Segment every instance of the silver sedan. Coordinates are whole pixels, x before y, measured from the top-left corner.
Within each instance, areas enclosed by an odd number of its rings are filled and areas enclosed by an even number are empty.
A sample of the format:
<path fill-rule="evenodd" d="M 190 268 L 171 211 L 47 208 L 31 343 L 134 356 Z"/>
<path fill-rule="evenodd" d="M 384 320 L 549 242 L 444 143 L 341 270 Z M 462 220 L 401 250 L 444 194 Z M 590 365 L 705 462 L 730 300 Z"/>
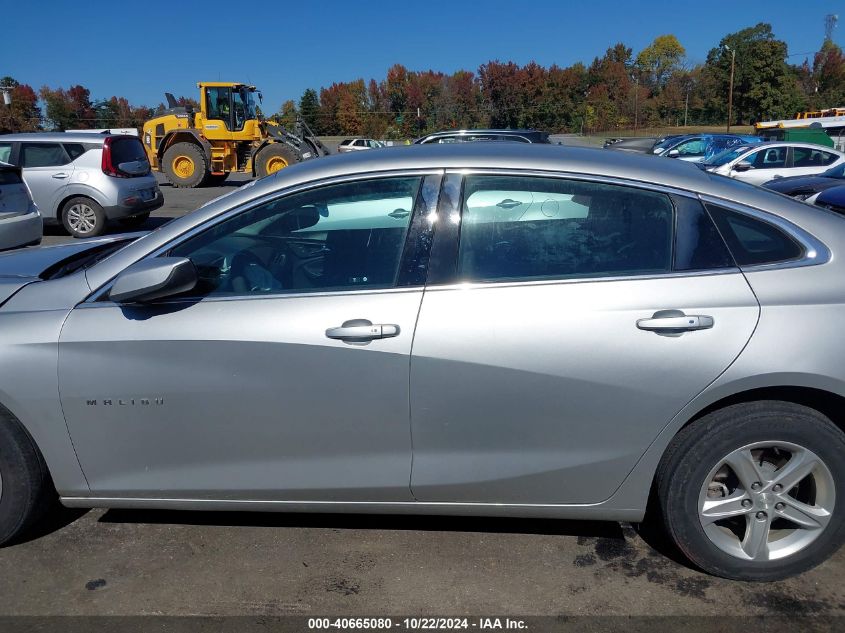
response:
<path fill-rule="evenodd" d="M 413 147 L 401 152 L 364 152 L 305 163 L 253 182 L 143 237 L 123 236 L 0 256 L 0 481 L 0 541 L 10 540 L 33 523 L 55 489 L 66 506 L 488 515 L 626 521 L 656 520 L 692 562 L 711 573 L 735 579 L 772 580 L 804 571 L 831 556 L 845 533 L 845 344 L 842 337 L 845 218 L 682 163 L 596 150 L 510 143 Z"/>

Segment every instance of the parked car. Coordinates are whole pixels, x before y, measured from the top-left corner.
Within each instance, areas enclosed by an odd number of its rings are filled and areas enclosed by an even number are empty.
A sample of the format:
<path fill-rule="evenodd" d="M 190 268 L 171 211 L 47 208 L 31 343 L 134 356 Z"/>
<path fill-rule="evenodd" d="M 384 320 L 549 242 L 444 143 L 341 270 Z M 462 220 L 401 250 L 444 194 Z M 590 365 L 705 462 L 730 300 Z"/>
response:
<path fill-rule="evenodd" d="M 748 135 L 708 134 L 699 134 L 676 137 L 669 137 L 665 140 L 657 143 L 651 153 L 661 156 L 694 162 L 705 161 L 709 158 L 731 147 L 742 145 L 761 143 L 762 139 L 756 136 Z"/>
<path fill-rule="evenodd" d="M 43 225 L 40 213 L 34 203 L 27 187 L 23 180 L 20 168 L 0 161 L 0 250 L 15 248 L 28 245 L 36 245 L 41 242 L 43 231 Z M 1 154 L 0 158 L 9 158 Z"/>
<path fill-rule="evenodd" d="M 414 140 L 412 144 L 436 144 L 459 143 L 486 141 L 504 141 L 528 143 L 539 143 L 546 144 L 550 143 L 549 133 L 531 129 L 477 129 L 475 130 L 457 130 L 436 132 Z"/>
<path fill-rule="evenodd" d="M 450 147 L 414 147 L 394 152 L 365 152 L 288 167 L 130 242 L 104 239 L 0 257 L 0 476 L 0 542 L 18 535 L 51 497 L 52 484 L 66 506 L 452 514 L 641 521 L 653 502 L 670 537 L 695 564 L 713 574 L 752 581 L 782 578 L 817 565 L 839 548 L 845 529 L 844 340 L 840 335 L 845 269 L 845 219 L 772 192 L 710 175 L 688 164 L 591 149 L 472 143 Z"/>
<path fill-rule="evenodd" d="M 817 175 L 784 177 L 763 183 L 764 187 L 792 197 L 812 203 L 819 193 L 828 189 L 845 185 L 845 162 Z"/>
<path fill-rule="evenodd" d="M 699 167 L 708 171 L 758 185 L 787 176 L 802 176 L 819 174 L 845 163 L 845 153 L 834 149 L 812 144 L 777 142 L 766 142 L 753 145 L 744 145 L 729 149 L 703 162 L 697 163 Z"/>
<path fill-rule="evenodd" d="M 108 220 L 119 220 L 124 226 L 135 227 L 143 224 L 152 210 L 161 207 L 164 201 L 139 138 L 126 135 L 105 135 L 82 133 L 29 133 L 0 135 L 0 155 L 8 156 L 9 162 L 22 168 L 22 173 L 45 223 L 61 223 L 73 237 L 90 237 L 102 234 Z"/>
<path fill-rule="evenodd" d="M 845 215 L 845 185 L 825 189 L 806 201 L 808 202 L 812 201 L 817 206 L 831 210 L 839 214 Z"/>
<path fill-rule="evenodd" d="M 365 150 L 372 149 L 376 149 L 386 146 L 379 141 L 373 139 L 359 138 L 354 139 L 344 139 L 339 145 L 337 149 L 338 153 L 342 153 Z"/>
<path fill-rule="evenodd" d="M 657 143 L 666 139 L 658 139 L 654 137 L 628 137 L 624 138 L 607 138 L 602 146 L 606 149 L 611 149 L 619 151 L 624 151 L 638 153 L 650 153 Z"/>

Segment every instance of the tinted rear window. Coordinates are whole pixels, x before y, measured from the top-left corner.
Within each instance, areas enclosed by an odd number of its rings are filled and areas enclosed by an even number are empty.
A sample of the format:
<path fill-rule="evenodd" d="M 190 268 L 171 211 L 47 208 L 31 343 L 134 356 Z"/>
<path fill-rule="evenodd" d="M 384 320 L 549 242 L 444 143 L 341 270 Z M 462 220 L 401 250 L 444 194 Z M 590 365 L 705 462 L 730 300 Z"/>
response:
<path fill-rule="evenodd" d="M 146 160 L 146 155 L 140 140 L 134 137 L 126 137 L 124 138 L 116 138 L 112 141 L 111 146 L 112 163 L 119 166 L 122 163 Z"/>
<path fill-rule="evenodd" d="M 8 169 L 0 169 L 0 185 L 7 185 L 20 184 L 22 181 L 20 177 L 16 171 Z"/>
<path fill-rule="evenodd" d="M 799 259 L 803 254 L 803 248 L 790 236 L 780 229 L 764 221 L 716 205 L 708 204 L 707 207 L 713 219 L 718 227 L 738 265 L 743 266 L 776 263 Z"/>

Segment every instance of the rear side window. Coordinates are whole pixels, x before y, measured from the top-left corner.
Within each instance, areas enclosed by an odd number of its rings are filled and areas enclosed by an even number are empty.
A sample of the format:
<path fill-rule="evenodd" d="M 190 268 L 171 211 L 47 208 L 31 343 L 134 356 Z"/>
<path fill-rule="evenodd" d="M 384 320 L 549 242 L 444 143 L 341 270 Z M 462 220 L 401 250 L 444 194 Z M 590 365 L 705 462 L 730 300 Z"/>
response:
<path fill-rule="evenodd" d="M 64 147 L 69 156 L 71 160 L 75 160 L 81 156 L 87 151 L 86 147 L 82 144 L 78 143 L 65 143 Z"/>
<path fill-rule="evenodd" d="M 829 165 L 836 161 L 838 156 L 830 152 L 811 148 L 795 147 L 793 150 L 793 166 L 797 168 L 802 167 L 816 167 Z"/>
<path fill-rule="evenodd" d="M 111 143 L 111 152 L 112 164 L 117 165 L 124 163 L 147 160 L 144 148 L 139 139 L 129 136 L 120 138 L 114 138 Z"/>
<path fill-rule="evenodd" d="M 794 260 L 804 256 L 803 248 L 790 236 L 780 229 L 765 221 L 715 205 L 710 204 L 706 206 L 738 265 L 745 266 L 785 262 Z"/>
<path fill-rule="evenodd" d="M 468 176 L 465 182 L 457 274 L 463 279 L 478 281 L 610 276 L 661 273 L 671 271 L 673 210 L 669 197 L 663 194 L 622 186 L 542 177 Z"/>
<path fill-rule="evenodd" d="M 71 161 L 60 143 L 23 143 L 21 146 L 21 165 L 25 168 L 55 166 L 65 165 Z"/>

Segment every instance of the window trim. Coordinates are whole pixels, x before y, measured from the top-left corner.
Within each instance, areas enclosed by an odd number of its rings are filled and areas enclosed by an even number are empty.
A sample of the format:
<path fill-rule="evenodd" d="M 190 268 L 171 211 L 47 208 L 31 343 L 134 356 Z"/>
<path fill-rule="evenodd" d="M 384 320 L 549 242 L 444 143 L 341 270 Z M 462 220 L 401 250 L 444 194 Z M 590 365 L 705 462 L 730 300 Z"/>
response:
<path fill-rule="evenodd" d="M 442 176 L 445 170 L 427 168 L 364 173 L 324 178 L 295 185 L 267 193 L 239 204 L 192 228 L 122 267 L 117 273 L 92 292 L 78 307 L 82 307 L 87 304 L 93 307 L 119 305 L 106 298 L 117 277 L 125 270 L 139 262 L 158 257 L 203 232 L 235 216 L 284 197 L 327 186 L 352 182 L 380 179 L 410 177 L 420 177 L 422 181 L 418 198 L 415 202 L 414 207 L 400 258 L 400 269 L 396 284 L 391 288 L 369 288 L 334 290 L 329 290 L 322 292 L 297 292 L 176 298 L 163 300 L 153 305 L 163 305 L 168 303 L 228 300 L 261 299 L 312 296 L 333 296 L 350 294 L 416 291 L 423 289 L 425 285 L 405 286 L 398 285 L 401 278 L 401 268 L 408 253 L 408 239 L 414 222 L 425 205 L 419 203 L 427 176 Z"/>
<path fill-rule="evenodd" d="M 497 287 L 530 284 L 577 283 L 631 279 L 656 279 L 668 277 L 739 273 L 739 267 L 697 271 L 671 271 L 634 275 L 614 275 L 586 277 L 569 277 L 538 279 L 517 279 L 482 281 L 472 281 L 460 280 L 457 273 L 460 238 L 460 222 L 456 229 L 435 231 L 431 254 L 432 263 L 426 287 Z M 465 180 L 467 176 L 483 175 L 540 177 L 618 185 L 667 195 L 673 212 L 672 231 L 672 253 L 671 266 L 674 267 L 674 248 L 677 205 L 673 197 L 691 198 L 701 204 L 700 196 L 695 192 L 658 184 L 613 177 L 561 171 L 500 169 L 496 168 L 473 169 L 451 169 L 446 169 L 438 214 L 441 219 L 454 212 L 462 215 Z M 453 207 L 446 192 L 453 176 L 461 178 L 456 185 L 459 193 Z"/>
<path fill-rule="evenodd" d="M 770 224 L 785 233 L 799 244 L 803 250 L 803 255 L 797 258 L 776 262 L 739 266 L 740 270 L 751 272 L 765 270 L 777 270 L 826 264 L 830 261 L 831 253 L 828 247 L 820 240 L 802 228 L 781 217 L 747 205 L 706 194 L 699 194 L 698 197 L 705 205 L 710 204 L 723 207 L 730 211 L 751 217 L 759 221 Z"/>

